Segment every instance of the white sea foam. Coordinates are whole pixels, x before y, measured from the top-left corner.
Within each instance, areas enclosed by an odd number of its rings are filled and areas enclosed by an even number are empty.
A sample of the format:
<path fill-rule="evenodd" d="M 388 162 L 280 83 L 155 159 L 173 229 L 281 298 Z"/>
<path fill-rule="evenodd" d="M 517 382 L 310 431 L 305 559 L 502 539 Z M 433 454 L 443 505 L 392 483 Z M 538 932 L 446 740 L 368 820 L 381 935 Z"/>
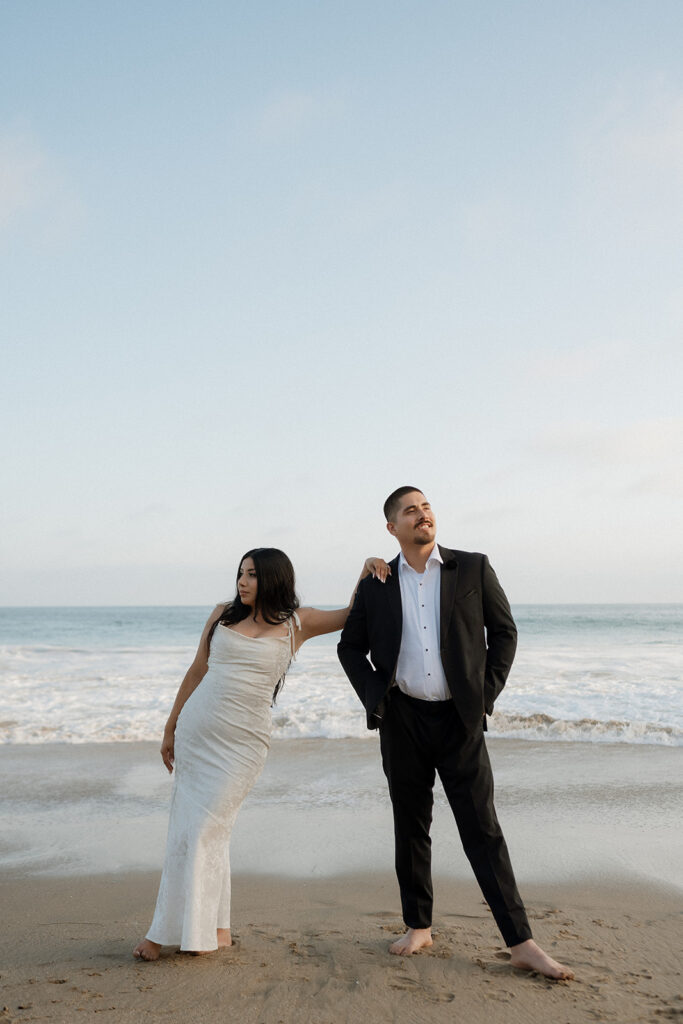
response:
<path fill-rule="evenodd" d="M 547 635 L 522 639 L 513 671 L 489 724 L 490 734 L 529 739 L 683 745 L 683 720 L 679 711 L 683 686 L 683 653 L 680 643 L 642 640 L 629 646 L 600 639 L 550 642 Z M 0 696 L 0 743 L 103 742 L 159 739 L 180 681 L 195 652 L 191 645 L 96 646 L 86 642 L 77 646 L 9 645 L 0 648 L 0 670 L 4 680 Z M 368 736 L 363 709 L 336 659 L 335 637 L 313 642 L 301 650 L 273 711 L 274 735 L 284 738 L 326 737 L 331 739 Z"/>
<path fill-rule="evenodd" d="M 489 736 L 507 736 L 521 739 L 540 740 L 608 742 L 618 742 L 636 744 L 654 744 L 670 746 L 683 746 L 683 730 L 674 726 L 665 726 L 654 723 L 609 720 L 603 721 L 587 718 L 568 720 L 555 719 L 545 714 L 520 716 L 497 713 L 489 724 Z"/>

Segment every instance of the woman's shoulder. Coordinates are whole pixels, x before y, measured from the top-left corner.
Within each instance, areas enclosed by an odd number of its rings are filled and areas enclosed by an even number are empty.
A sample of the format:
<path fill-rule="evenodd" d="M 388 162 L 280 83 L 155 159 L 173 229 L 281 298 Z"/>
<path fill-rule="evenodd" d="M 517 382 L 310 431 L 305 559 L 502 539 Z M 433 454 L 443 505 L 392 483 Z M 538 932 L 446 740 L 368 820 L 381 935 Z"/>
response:
<path fill-rule="evenodd" d="M 213 624 L 220 620 L 230 606 L 231 602 L 223 602 L 216 605 L 210 614 L 205 625 L 205 629 L 209 629 Z"/>

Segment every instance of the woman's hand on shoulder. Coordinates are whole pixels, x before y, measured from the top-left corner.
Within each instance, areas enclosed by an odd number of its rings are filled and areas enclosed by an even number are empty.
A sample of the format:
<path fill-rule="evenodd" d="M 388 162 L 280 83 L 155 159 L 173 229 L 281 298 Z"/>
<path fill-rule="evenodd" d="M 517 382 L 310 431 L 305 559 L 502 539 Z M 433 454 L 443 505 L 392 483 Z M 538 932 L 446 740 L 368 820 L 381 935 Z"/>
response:
<path fill-rule="evenodd" d="M 375 578 L 379 579 L 382 583 L 386 582 L 387 577 L 391 574 L 391 567 L 385 560 L 380 557 L 373 557 L 367 559 L 365 563 L 366 574 L 371 575 Z"/>

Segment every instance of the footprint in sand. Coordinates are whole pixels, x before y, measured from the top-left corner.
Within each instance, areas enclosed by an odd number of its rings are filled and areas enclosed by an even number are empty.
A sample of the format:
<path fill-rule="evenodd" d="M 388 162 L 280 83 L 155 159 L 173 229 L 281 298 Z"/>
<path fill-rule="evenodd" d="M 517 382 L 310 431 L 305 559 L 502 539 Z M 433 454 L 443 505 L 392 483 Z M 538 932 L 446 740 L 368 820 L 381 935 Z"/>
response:
<path fill-rule="evenodd" d="M 559 909 L 553 908 L 552 909 L 540 910 L 529 912 L 528 915 L 531 919 L 536 920 L 544 920 L 552 916 L 560 913 Z"/>
<path fill-rule="evenodd" d="M 424 998 L 428 1001 L 434 1003 L 451 1003 L 455 998 L 455 993 L 443 992 L 442 993 L 431 991 L 425 991 Z"/>
<path fill-rule="evenodd" d="M 288 947 L 293 955 L 311 960 L 326 960 L 323 954 L 318 953 L 314 946 L 308 945 L 301 946 L 295 942 L 289 942 Z"/>
<path fill-rule="evenodd" d="M 481 914 L 453 913 L 443 913 L 441 916 L 445 918 L 456 918 L 474 920 L 485 920 L 485 915 Z"/>
<path fill-rule="evenodd" d="M 661 1008 L 654 1011 L 655 1015 L 665 1020 L 673 1020 L 678 1021 L 683 1020 L 683 1008 L 668 1006 L 670 1007 Z"/>
<path fill-rule="evenodd" d="M 423 991 L 424 987 L 421 983 L 410 978 L 405 977 L 403 978 L 393 980 L 389 983 L 391 988 L 396 990 L 409 991 L 415 993 Z"/>

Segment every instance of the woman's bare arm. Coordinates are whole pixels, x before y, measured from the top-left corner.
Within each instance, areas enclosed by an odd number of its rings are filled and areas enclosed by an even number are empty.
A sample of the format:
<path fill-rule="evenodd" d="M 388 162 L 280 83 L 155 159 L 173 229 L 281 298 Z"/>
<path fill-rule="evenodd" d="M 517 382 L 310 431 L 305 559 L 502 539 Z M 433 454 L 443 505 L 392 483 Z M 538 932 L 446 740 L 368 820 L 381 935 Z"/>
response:
<path fill-rule="evenodd" d="M 298 610 L 301 623 L 301 630 L 297 635 L 297 647 L 313 637 L 337 631 L 343 628 L 353 603 L 358 586 L 361 580 L 370 575 L 376 576 L 384 582 L 391 571 L 389 566 L 382 558 L 372 557 L 367 559 L 351 596 L 349 603 L 346 607 L 329 611 L 308 607 L 302 608 Z"/>
<path fill-rule="evenodd" d="M 204 628 L 195 657 L 180 686 L 164 730 L 164 734 L 160 751 L 164 763 L 170 774 L 173 770 L 174 754 L 174 737 L 177 719 L 185 703 L 204 677 L 208 669 L 209 646 L 208 637 L 211 627 L 220 617 L 226 606 L 222 604 L 217 606 L 211 614 Z"/>

